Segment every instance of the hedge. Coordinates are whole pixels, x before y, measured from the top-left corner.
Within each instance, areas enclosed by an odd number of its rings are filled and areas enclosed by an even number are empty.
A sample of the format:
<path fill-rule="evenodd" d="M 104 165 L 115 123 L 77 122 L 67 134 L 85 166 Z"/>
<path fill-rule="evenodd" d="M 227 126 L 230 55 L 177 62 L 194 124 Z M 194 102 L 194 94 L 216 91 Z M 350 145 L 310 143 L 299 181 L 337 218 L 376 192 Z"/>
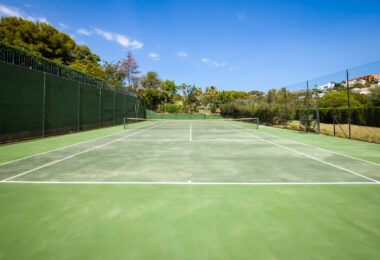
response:
<path fill-rule="evenodd" d="M 290 120 L 299 120 L 301 111 L 305 115 L 308 108 L 299 109 L 296 107 L 287 106 L 286 113 L 283 105 L 270 104 L 260 105 L 255 104 L 250 107 L 246 106 L 241 106 L 233 104 L 220 105 L 221 115 L 223 117 L 230 117 L 234 118 L 245 117 L 256 117 L 260 118 L 260 121 L 269 124 L 282 124 Z M 380 107 L 354 107 L 350 109 L 351 111 L 351 123 L 353 124 L 365 126 L 375 126 L 380 127 Z M 330 108 L 320 108 L 319 111 L 320 123 L 333 123 L 333 108 L 329 107 Z M 335 111 L 338 122 L 343 124 L 348 123 L 348 108 L 335 108 Z M 316 111 L 316 108 L 311 108 L 310 113 L 315 115 Z"/>

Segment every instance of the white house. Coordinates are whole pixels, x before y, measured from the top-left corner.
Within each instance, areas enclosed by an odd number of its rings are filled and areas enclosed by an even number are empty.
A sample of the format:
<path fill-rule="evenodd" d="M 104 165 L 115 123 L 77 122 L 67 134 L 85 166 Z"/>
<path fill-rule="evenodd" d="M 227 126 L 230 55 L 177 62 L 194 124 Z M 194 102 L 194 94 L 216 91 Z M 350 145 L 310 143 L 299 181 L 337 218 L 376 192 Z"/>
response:
<path fill-rule="evenodd" d="M 332 89 L 335 85 L 335 83 L 329 82 L 329 83 L 319 86 L 318 85 L 318 90 L 323 91 L 328 89 Z"/>
<path fill-rule="evenodd" d="M 351 87 L 358 83 L 359 84 L 363 85 L 367 82 L 363 79 L 352 79 L 354 80 L 349 80 L 349 87 Z"/>
<path fill-rule="evenodd" d="M 363 94 L 367 95 L 370 94 L 370 90 L 367 88 L 356 88 L 352 89 L 352 92 L 359 93 L 359 94 Z"/>

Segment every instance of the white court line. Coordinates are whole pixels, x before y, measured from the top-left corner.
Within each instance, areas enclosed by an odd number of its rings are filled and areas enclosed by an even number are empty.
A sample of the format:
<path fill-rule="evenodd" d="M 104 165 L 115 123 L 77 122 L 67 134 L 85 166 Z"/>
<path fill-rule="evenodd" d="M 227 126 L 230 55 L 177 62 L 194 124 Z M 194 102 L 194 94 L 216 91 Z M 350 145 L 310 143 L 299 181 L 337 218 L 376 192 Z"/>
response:
<path fill-rule="evenodd" d="M 331 152 L 336 154 L 342 156 L 357 160 L 371 164 L 378 166 L 380 166 L 380 164 L 373 162 L 358 158 L 347 155 L 332 151 L 322 148 L 314 146 L 309 144 L 303 143 L 290 139 L 282 137 L 267 133 L 263 132 L 260 132 L 267 135 L 279 138 L 290 141 L 307 146 L 315 148 L 320 150 L 325 151 Z M 267 127 L 265 126 L 260 126 L 265 128 Z M 247 129 L 249 128 L 245 128 L 243 129 Z M 284 129 L 282 130 L 286 130 L 288 129 Z"/>
<path fill-rule="evenodd" d="M 189 137 L 191 142 L 192 140 L 192 126 L 190 123 L 190 136 Z"/>
<path fill-rule="evenodd" d="M 379 185 L 380 183 L 376 182 L 168 182 L 170 181 L 164 182 L 153 182 L 149 181 L 145 182 L 137 181 L 115 182 L 94 181 L 2 181 L 1 183 L 13 183 L 36 184 L 111 184 L 115 185 L 128 184 L 163 185 L 224 185 Z"/>
<path fill-rule="evenodd" d="M 13 176 L 7 178 L 0 181 L 1 182 L 5 182 L 12 179 L 22 176 L 26 174 L 40 169 L 46 167 L 60 162 L 74 157 L 78 155 L 83 154 L 90 151 L 97 149 L 106 145 L 111 144 L 115 142 L 120 141 L 134 135 L 138 134 L 155 127 L 159 126 L 161 124 L 158 124 L 140 131 L 114 140 L 101 145 L 99 145 L 81 152 L 77 153 L 49 163 L 43 165 L 32 169 Z"/>
<path fill-rule="evenodd" d="M 257 142 L 257 141 L 251 138 L 246 138 L 248 139 L 191 139 L 192 142 L 254 142 L 252 143 Z M 136 138 L 134 139 L 129 139 L 128 142 L 189 142 L 189 139 L 167 139 L 169 138 L 163 139 L 144 139 Z"/>
<path fill-rule="evenodd" d="M 125 131 L 120 131 L 122 132 L 119 132 L 111 134 L 104 136 L 89 140 L 85 141 L 70 145 L 62 147 L 55 149 L 40 153 L 25 157 L 24 157 L 14 160 L 2 163 L 0 163 L 0 166 L 11 163 L 26 159 L 34 157 L 45 154 L 55 151 L 63 149 L 85 143 L 90 142 L 114 135 L 123 133 Z"/>
<path fill-rule="evenodd" d="M 240 132 L 258 139 L 263 141 L 277 146 L 282 148 L 299 154 L 305 156 L 309 158 L 323 163 L 334 167 L 350 173 L 372 181 L 378 183 L 379 181 L 355 172 L 336 165 L 319 159 L 314 157 L 298 151 L 288 147 L 272 142 L 251 134 L 243 131 L 239 129 L 234 128 L 227 126 L 231 129 Z M 220 124 L 223 125 L 225 124 Z"/>

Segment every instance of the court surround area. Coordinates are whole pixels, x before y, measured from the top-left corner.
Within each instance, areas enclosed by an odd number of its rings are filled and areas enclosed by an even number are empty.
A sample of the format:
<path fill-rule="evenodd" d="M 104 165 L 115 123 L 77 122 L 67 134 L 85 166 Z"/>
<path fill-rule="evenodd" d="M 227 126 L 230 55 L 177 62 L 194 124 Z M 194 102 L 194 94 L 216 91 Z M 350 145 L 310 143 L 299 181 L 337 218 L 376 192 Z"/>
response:
<path fill-rule="evenodd" d="M 332 259 L 376 259 L 380 254 L 379 241 L 380 233 L 379 182 L 380 178 L 379 145 L 346 140 L 324 136 L 305 134 L 262 126 L 258 130 L 255 124 L 230 120 L 143 120 L 138 123 L 128 124 L 125 130 L 121 126 L 3 146 L 0 150 L 2 157 L 14 158 L 0 164 L 0 206 L 4 213 L 0 215 L 0 259 L 62 259 L 103 258 L 124 259 L 128 258 L 149 259 L 214 259 L 227 258 L 250 259 L 254 257 L 262 259 L 288 258 L 293 259 L 317 258 Z"/>

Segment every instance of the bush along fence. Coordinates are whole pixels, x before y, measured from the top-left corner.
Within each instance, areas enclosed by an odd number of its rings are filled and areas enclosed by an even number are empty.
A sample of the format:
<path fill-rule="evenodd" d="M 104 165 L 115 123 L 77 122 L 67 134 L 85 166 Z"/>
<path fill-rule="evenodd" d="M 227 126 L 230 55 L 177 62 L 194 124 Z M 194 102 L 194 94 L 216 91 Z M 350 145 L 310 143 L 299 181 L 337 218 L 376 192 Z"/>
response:
<path fill-rule="evenodd" d="M 121 124 L 124 116 L 131 117 L 145 117 L 145 110 L 139 97 L 125 89 L 113 87 L 105 84 L 105 82 L 69 68 L 55 63 L 34 55 L 25 56 L 25 51 L 7 47 L 0 50 L 1 55 L 0 66 L 0 142 L 43 136 Z M 3 57 L 8 57 L 8 60 Z"/>
<path fill-rule="evenodd" d="M 222 104 L 220 106 L 221 116 L 226 118 L 256 117 L 260 118 L 260 121 L 269 125 L 285 124 L 290 121 L 300 119 L 300 114 L 302 113 L 306 114 L 307 108 L 298 109 L 300 107 L 280 104 L 270 104 L 260 105 L 254 104 L 249 107 L 232 104 Z M 356 125 L 367 126 L 373 126 L 380 127 L 380 107 L 350 107 L 351 119 L 351 123 Z M 347 107 L 341 107 L 337 108 L 331 107 L 319 107 L 319 118 L 321 123 L 333 124 L 334 114 L 339 123 L 344 124 L 348 124 L 349 118 L 348 114 L 349 112 Z M 310 107 L 311 114 L 315 114 L 316 107 Z"/>
<path fill-rule="evenodd" d="M 217 119 L 221 119 L 222 117 L 221 115 L 217 114 L 194 113 L 158 113 L 150 110 L 146 110 L 145 114 L 147 119 L 170 119 L 187 120 L 191 119 L 194 120 L 198 120 Z"/>

